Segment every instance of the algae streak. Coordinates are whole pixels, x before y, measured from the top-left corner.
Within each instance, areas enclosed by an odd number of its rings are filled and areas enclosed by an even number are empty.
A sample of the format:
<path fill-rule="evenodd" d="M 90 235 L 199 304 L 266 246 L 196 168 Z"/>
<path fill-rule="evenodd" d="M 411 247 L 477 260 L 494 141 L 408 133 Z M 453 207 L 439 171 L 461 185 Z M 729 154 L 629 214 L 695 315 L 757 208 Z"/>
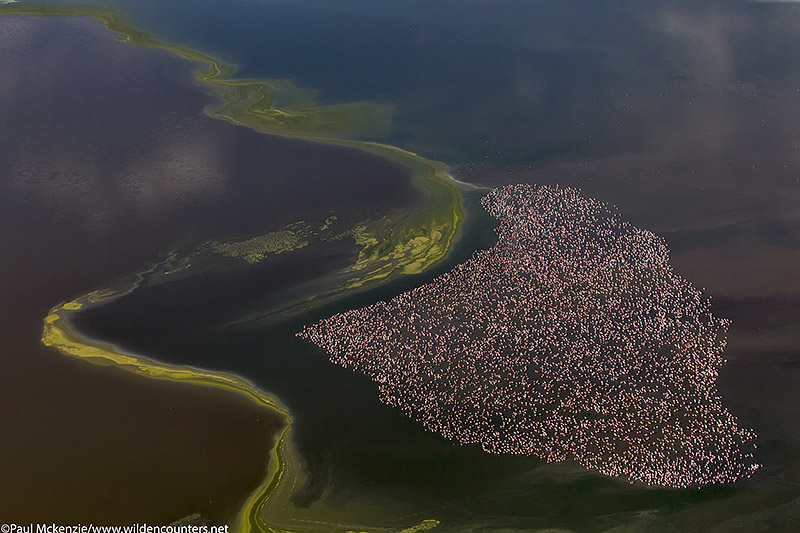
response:
<path fill-rule="evenodd" d="M 247 126 L 262 132 L 291 137 L 308 138 L 349 138 L 380 137 L 388 133 L 394 108 L 388 105 L 361 102 L 322 106 L 314 103 L 316 91 L 298 88 L 289 80 L 232 79 L 237 68 L 202 52 L 159 40 L 152 33 L 136 28 L 125 15 L 108 7 L 88 4 L 25 4 L 0 5 L 0 14 L 16 14 L 38 16 L 85 16 L 95 18 L 109 30 L 120 35 L 120 40 L 133 45 L 168 50 L 184 58 L 201 64 L 201 68 L 195 72 L 196 81 L 219 101 L 216 105 L 208 105 L 205 111 L 209 116 Z"/>
<path fill-rule="evenodd" d="M 309 246 L 311 229 L 304 222 L 299 222 L 279 230 L 241 241 L 227 242 L 211 241 L 204 246 L 214 253 L 231 258 L 238 258 L 252 264 L 262 261 L 269 255 L 278 255 Z"/>
<path fill-rule="evenodd" d="M 233 531 L 245 532 L 310 532 L 353 529 L 345 524 L 334 524 L 321 521 L 305 515 L 291 503 L 291 493 L 305 481 L 305 467 L 300 455 L 295 451 L 292 439 L 292 418 L 287 408 L 276 398 L 260 390 L 244 379 L 234 375 L 209 371 L 192 367 L 171 365 L 155 361 L 143 356 L 124 352 L 112 345 L 85 337 L 72 327 L 70 318 L 81 311 L 122 297 L 134 291 L 150 278 L 168 274 L 182 259 L 172 252 L 165 259 L 146 270 L 119 281 L 113 287 L 97 290 L 53 307 L 43 321 L 42 343 L 56 349 L 66 356 L 75 357 L 97 365 L 114 365 L 136 374 L 157 379 L 164 379 L 228 389 L 244 394 L 262 407 L 281 416 L 285 424 L 269 453 L 267 473 L 261 485 L 252 493 L 233 521 Z M 277 526 L 271 522 L 272 513 L 281 514 L 288 526 Z M 429 520 L 404 531 L 419 531 L 429 528 L 434 521 Z M 381 527 L 358 528 L 366 532 L 385 532 L 399 529 Z"/>
<path fill-rule="evenodd" d="M 394 106 L 361 102 L 322 106 L 315 103 L 316 91 L 296 87 L 290 80 L 261 80 L 232 78 L 237 68 L 226 64 L 210 55 L 175 44 L 161 41 L 150 33 L 134 27 L 123 14 L 106 7 L 91 5 L 10 4 L 0 6 L 0 14 L 24 14 L 38 16 L 67 15 L 93 17 L 128 44 L 165 49 L 202 66 L 195 74 L 196 82 L 218 100 L 204 109 L 207 115 L 264 133 L 359 149 L 398 163 L 410 169 L 413 182 L 425 194 L 425 202 L 412 209 L 395 213 L 379 221 L 366 222 L 358 231 L 374 240 L 361 239 L 357 244 L 364 245 L 353 265 L 335 277 L 344 281 L 340 288 L 328 291 L 319 300 L 326 301 L 347 291 L 370 288 L 402 275 L 420 273 L 442 259 L 450 249 L 464 215 L 461 192 L 449 175 L 447 165 L 388 144 L 354 139 L 374 138 L 386 135 L 390 128 Z"/>
<path fill-rule="evenodd" d="M 218 100 L 203 111 L 209 116 L 266 133 L 350 147 L 370 152 L 407 166 L 412 170 L 414 183 L 424 191 L 427 202 L 408 212 L 395 214 L 381 221 L 367 223 L 354 234 L 364 247 L 354 265 L 344 273 L 350 280 L 343 290 L 372 286 L 398 275 L 419 272 L 444 257 L 456 235 L 463 214 L 460 193 L 447 174 L 447 166 L 389 145 L 352 139 L 382 137 L 389 131 L 394 107 L 372 103 L 353 103 L 325 106 L 314 104 L 315 92 L 297 87 L 289 80 L 252 80 L 231 78 L 236 69 L 207 54 L 158 40 L 151 33 L 135 28 L 123 14 L 106 7 L 87 4 L 15 4 L 0 4 L 0 15 L 63 16 L 85 16 L 94 18 L 128 44 L 165 49 L 202 66 L 195 74 L 196 82 Z M 173 380 L 237 390 L 265 408 L 285 416 L 286 425 L 270 454 L 269 472 L 263 484 L 251 495 L 235 522 L 240 531 L 288 531 L 266 523 L 265 515 L 268 504 L 288 506 L 287 496 L 302 473 L 302 462 L 291 450 L 291 415 L 278 400 L 259 390 L 240 377 L 193 368 L 162 364 L 139 355 L 124 353 L 113 346 L 83 337 L 70 326 L 69 316 L 87 307 L 118 298 L 135 290 L 143 278 L 156 270 L 152 269 L 111 287 L 99 290 L 53 307 L 44 320 L 42 342 L 68 356 L 80 358 L 94 364 L 119 366 L 131 372 L 152 378 Z M 188 268 L 188 262 L 176 262 L 174 256 L 165 271 L 163 263 L 153 268 L 165 274 Z M 438 525 L 437 521 L 427 520 L 405 531 L 421 531 Z M 244 248 L 266 246 L 263 251 L 259 248 L 253 257 L 272 251 L 270 243 L 247 243 Z M 342 524 L 314 524 L 311 530 L 328 529 L 342 530 Z M 387 531 L 383 526 L 366 530 Z M 309 530 L 301 526 L 294 531 Z M 276 495 L 282 500 L 276 504 Z"/>

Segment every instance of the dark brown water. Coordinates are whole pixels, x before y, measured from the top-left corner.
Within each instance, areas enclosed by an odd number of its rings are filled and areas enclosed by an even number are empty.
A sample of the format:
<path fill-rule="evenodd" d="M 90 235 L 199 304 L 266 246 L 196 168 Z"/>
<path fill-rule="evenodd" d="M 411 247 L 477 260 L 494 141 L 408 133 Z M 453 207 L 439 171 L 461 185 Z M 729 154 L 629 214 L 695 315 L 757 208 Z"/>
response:
<path fill-rule="evenodd" d="M 168 522 L 198 511 L 220 524 L 238 510 L 243 498 L 262 480 L 273 435 L 282 422 L 235 393 L 151 380 L 65 358 L 40 344 L 42 320 L 51 306 L 106 284 L 126 273 L 138 270 L 177 243 L 240 232 L 262 233 L 303 216 L 378 201 L 384 205 L 415 197 L 401 171 L 377 159 L 351 151 L 267 137 L 204 117 L 201 110 L 209 98 L 190 83 L 192 66 L 167 53 L 124 45 L 93 20 L 74 18 L 37 19 L 17 16 L 0 18 L 0 48 L 4 51 L 0 79 L 0 306 L 0 418 L 3 427 L 0 442 L 0 514 L 5 522 Z M 325 190 L 323 197 L 308 193 Z"/>

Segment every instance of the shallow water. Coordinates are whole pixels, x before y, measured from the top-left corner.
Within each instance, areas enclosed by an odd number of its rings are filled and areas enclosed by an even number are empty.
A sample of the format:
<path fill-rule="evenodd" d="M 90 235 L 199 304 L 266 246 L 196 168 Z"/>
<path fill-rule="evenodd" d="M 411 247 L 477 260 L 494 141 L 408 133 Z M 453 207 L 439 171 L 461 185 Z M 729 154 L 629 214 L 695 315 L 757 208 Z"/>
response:
<path fill-rule="evenodd" d="M 319 88 L 322 101 L 368 100 L 398 104 L 393 141 L 455 165 L 458 178 L 491 186 L 523 181 L 581 187 L 585 194 L 619 206 L 623 217 L 666 238 L 676 271 L 712 295 L 715 314 L 733 318 L 719 389 L 727 407 L 758 434 L 763 468 L 753 480 L 727 487 L 679 491 L 644 488 L 586 473 L 573 465 L 544 465 L 533 459 L 490 456 L 471 448 L 455 447 L 378 402 L 371 382 L 327 363 L 324 353 L 291 336 L 302 324 L 346 308 L 382 299 L 431 278 L 433 271 L 272 326 L 208 327 L 228 323 L 244 311 L 268 307 L 275 273 L 289 268 L 296 278 L 316 273 L 287 259 L 251 268 L 234 267 L 147 288 L 85 317 L 81 326 L 163 359 L 238 371 L 279 395 L 296 414 L 296 441 L 314 476 L 314 484 L 297 496 L 300 503 L 312 502 L 327 486 L 330 500 L 342 506 L 365 499 L 388 500 L 394 512 L 442 519 L 442 528 L 529 529 L 546 526 L 599 531 L 619 525 L 670 530 L 781 530 L 797 525 L 800 470 L 798 394 L 800 222 L 796 205 L 800 199 L 798 26 L 800 5 L 733 2 L 470 2 L 421 3 L 402 7 L 390 2 L 197 2 L 118 1 L 136 22 L 171 40 L 209 51 L 241 67 L 242 76 L 292 77 L 299 86 Z M 297 181 L 327 170 L 342 151 L 274 140 L 261 153 L 261 137 L 199 116 L 205 96 L 180 92 L 180 74 L 172 87 L 146 98 L 135 92 L 119 113 L 84 114 L 104 101 L 102 95 L 44 89 L 43 95 L 61 94 L 79 120 L 92 143 L 78 142 L 70 131 L 42 130 L 47 107 L 17 119 L 9 98 L 2 114 L 6 144 L 28 139 L 24 149 L 4 152 L 8 165 L 31 166 L 32 154 L 49 154 L 23 186 L 6 184 L 5 197 L 15 199 L 1 217 L 30 205 L 30 234 L 6 234 L 6 250 L 26 250 L 58 220 L 65 233 L 104 243 L 118 270 L 86 270 L 73 290 L 95 288 L 157 256 L 157 248 L 219 235 L 254 235 L 292 221 L 298 209 L 324 213 L 332 194 L 345 209 L 356 209 L 374 172 L 392 172 L 378 162 L 350 154 L 366 170 L 343 181 Z M 154 181 L 142 189 L 120 180 L 86 182 L 74 177 L 90 164 L 97 176 L 151 175 L 153 171 L 125 142 L 138 146 L 144 137 L 115 140 L 130 131 L 130 116 L 147 112 L 164 128 L 180 157 L 145 147 L 187 180 Z M 450 264 L 491 243 L 491 221 L 477 217 Z M 386 180 L 369 203 L 414 201 L 415 191 Z M 50 46 L 56 60 L 41 71 L 58 80 L 80 67 Z M 306 163 L 286 184 L 246 178 L 256 167 L 278 179 Z M 115 235 L 102 232 L 121 206 L 130 207 Z M 27 293 L 62 294 L 30 276 Z M 183 68 L 171 63 L 147 74 L 162 81 Z M 31 270 L 26 264 L 3 262 L 4 278 Z M 13 88 L 5 90 L 41 102 L 51 98 Z M 78 271 L 82 262 L 74 258 L 62 268 Z M 65 245 L 56 259 L 63 261 L 73 247 Z M 275 200 L 270 209 L 259 210 L 264 198 Z M 46 179 L 59 169 L 56 189 Z M 8 88 L 19 76 L 0 76 Z M 297 203 L 283 203 L 290 191 L 295 191 Z M 177 144 L 207 147 L 194 153 Z M 217 176 L 235 176 L 221 186 Z M 97 157 L 86 146 L 100 147 Z"/>

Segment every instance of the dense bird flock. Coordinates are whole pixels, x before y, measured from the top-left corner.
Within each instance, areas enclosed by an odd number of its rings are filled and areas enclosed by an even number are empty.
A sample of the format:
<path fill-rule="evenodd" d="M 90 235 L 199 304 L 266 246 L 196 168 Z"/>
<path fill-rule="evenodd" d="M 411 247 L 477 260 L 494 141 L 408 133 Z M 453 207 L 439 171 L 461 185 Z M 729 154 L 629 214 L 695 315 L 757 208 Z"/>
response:
<path fill-rule="evenodd" d="M 501 222 L 497 244 L 429 283 L 388 301 L 333 316 L 297 333 L 328 351 L 333 363 L 364 373 L 377 383 L 382 401 L 399 408 L 428 428 L 462 444 L 479 443 L 485 451 L 501 454 L 530 454 L 552 462 L 571 458 L 586 467 L 634 481 L 670 487 L 681 487 L 730 482 L 746 477 L 758 468 L 752 457 L 754 433 L 739 426 L 716 392 L 715 380 L 722 365 L 727 321 L 711 315 L 710 303 L 694 286 L 672 272 L 665 243 L 655 234 L 630 225 L 600 201 L 582 197 L 576 189 L 517 185 L 496 189 L 481 200 L 485 208 Z"/>

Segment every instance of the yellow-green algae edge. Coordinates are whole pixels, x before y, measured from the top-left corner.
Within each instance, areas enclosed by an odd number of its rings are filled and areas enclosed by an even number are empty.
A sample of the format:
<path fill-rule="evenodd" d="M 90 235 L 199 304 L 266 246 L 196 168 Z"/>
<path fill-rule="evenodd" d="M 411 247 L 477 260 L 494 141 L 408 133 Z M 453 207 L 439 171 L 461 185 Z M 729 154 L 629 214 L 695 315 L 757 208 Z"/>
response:
<path fill-rule="evenodd" d="M 388 130 L 391 113 L 385 106 L 360 103 L 318 107 L 312 103 L 316 92 L 298 89 L 289 80 L 230 80 L 235 69 L 206 54 L 155 39 L 150 33 L 137 29 L 119 12 L 93 5 L 0 4 L 0 14 L 42 16 L 86 16 L 94 18 L 129 44 L 167 49 L 186 59 L 207 64 L 207 71 L 196 71 L 196 81 L 205 84 L 220 101 L 217 107 L 206 107 L 205 112 L 210 116 L 248 127 L 261 132 L 356 148 L 381 156 L 412 168 L 414 182 L 438 202 L 446 199 L 449 205 L 446 213 L 449 219 L 443 223 L 439 217 L 432 219 L 428 238 L 413 233 L 406 245 L 415 260 L 402 266 L 402 273 L 419 273 L 445 256 L 464 216 L 460 191 L 449 178 L 446 165 L 390 145 L 374 142 L 341 139 L 348 136 L 379 136 Z M 123 353 L 111 345 L 84 338 L 70 327 L 69 315 L 89 306 L 118 298 L 136 289 L 138 282 L 125 289 L 102 289 L 53 307 L 44 320 L 42 343 L 66 355 L 79 358 L 98 365 L 115 365 L 138 375 L 230 389 L 244 394 L 260 405 L 283 416 L 286 423 L 271 451 L 267 475 L 262 485 L 252 493 L 235 520 L 234 529 L 241 531 L 289 532 L 266 523 L 262 515 L 263 509 L 279 486 L 289 477 L 299 475 L 286 468 L 291 462 L 291 415 L 279 401 L 238 376 L 160 363 L 141 356 Z M 439 525 L 439 521 L 427 519 L 399 533 L 412 533 L 431 529 Z M 353 270 L 361 270 L 373 262 L 387 259 L 375 253 L 360 257 Z M 381 271 L 345 288 L 359 287 L 388 277 L 390 273 Z M 421 257 L 414 250 L 431 241 L 430 253 Z M 285 97 L 284 109 L 273 106 L 278 97 Z M 402 250 L 402 243 L 387 241 L 395 251 Z M 408 235 L 407 228 L 400 228 L 399 235 Z M 393 228 L 393 237 L 398 235 L 397 228 Z"/>
<path fill-rule="evenodd" d="M 283 477 L 285 459 L 284 454 L 286 440 L 290 439 L 291 417 L 288 411 L 278 400 L 256 388 L 246 381 L 234 375 L 206 371 L 191 367 L 174 366 L 156 362 L 140 356 L 122 353 L 111 346 L 85 339 L 71 329 L 69 323 L 69 315 L 83 308 L 89 299 L 89 295 L 60 304 L 52 308 L 44 321 L 43 344 L 56 349 L 65 355 L 79 358 L 98 365 L 114 365 L 132 373 L 152 378 L 170 380 L 206 386 L 220 387 L 242 393 L 263 407 L 284 417 L 284 426 L 270 453 L 270 458 L 266 480 L 250 497 L 235 521 L 237 531 L 274 531 L 259 518 L 257 523 L 253 512 L 264 504 Z"/>
<path fill-rule="evenodd" d="M 40 4 L 0 4 L 0 14 L 24 14 L 36 16 L 68 15 L 93 17 L 128 44 L 164 49 L 205 66 L 195 72 L 196 82 L 218 99 L 218 103 L 207 105 L 204 111 L 209 116 L 264 133 L 357 149 L 390 160 L 412 170 L 412 183 L 426 194 L 428 200 L 412 211 L 397 213 L 388 219 L 367 226 L 375 241 L 365 244 L 354 265 L 343 272 L 341 289 L 323 295 L 313 303 L 324 303 L 346 292 L 368 289 L 402 275 L 421 273 L 445 257 L 455 240 L 464 217 L 463 200 L 460 188 L 450 176 L 448 165 L 398 147 L 378 142 L 352 139 L 378 137 L 388 133 L 394 106 L 359 102 L 324 106 L 313 103 L 316 91 L 296 87 L 290 80 L 261 80 L 232 78 L 236 68 L 202 52 L 159 40 L 150 33 L 134 27 L 123 14 L 107 7 L 87 4 L 62 5 Z"/>
<path fill-rule="evenodd" d="M 90 307 L 115 300 L 134 291 L 146 275 L 160 270 L 167 271 L 178 257 L 173 254 L 165 260 L 121 286 L 94 291 L 70 301 L 63 302 L 53 307 L 43 321 L 42 343 L 59 351 L 64 355 L 81 359 L 93 364 L 115 366 L 130 372 L 150 378 L 169 380 L 204 386 L 218 387 L 242 393 L 259 405 L 283 417 L 284 425 L 270 452 L 266 476 L 260 486 L 250 494 L 242 508 L 232 522 L 232 530 L 241 532 L 296 533 L 323 530 L 312 524 L 312 529 L 287 529 L 270 524 L 264 519 L 264 510 L 275 495 L 288 499 L 296 485 L 302 480 L 303 472 L 302 460 L 292 446 L 292 418 L 287 408 L 276 398 L 260 390 L 241 377 L 230 374 L 208 371 L 188 366 L 171 365 L 154 361 L 143 356 L 125 353 L 112 345 L 84 337 L 71 326 L 70 318 L 73 314 Z M 440 523 L 435 520 L 425 520 L 399 533 L 410 533 L 430 529 Z M 390 531 L 392 529 L 371 527 L 364 531 Z M 343 531 L 346 526 L 336 523 L 334 530 Z"/>
<path fill-rule="evenodd" d="M 388 131 L 393 108 L 378 104 L 356 103 L 322 106 L 313 104 L 315 91 L 297 88 L 288 80 L 252 80 L 231 78 L 236 69 L 207 54 L 156 39 L 152 34 L 134 27 L 123 14 L 108 8 L 92 5 L 9 4 L 0 6 L 0 14 L 24 14 L 36 16 L 68 15 L 93 17 L 128 44 L 166 49 L 188 60 L 204 64 L 206 68 L 195 71 L 196 81 L 219 100 L 218 104 L 206 106 L 205 111 L 209 116 L 253 129 L 259 132 L 354 148 L 388 159 L 412 169 L 412 182 L 426 193 L 428 201 L 416 210 L 395 217 L 375 232 L 379 242 L 366 248 L 349 271 L 351 277 L 344 284 L 341 292 L 366 289 L 400 275 L 420 273 L 445 257 L 455 239 L 464 214 L 461 192 L 449 175 L 447 165 L 394 146 L 372 141 L 352 140 L 352 137 L 380 136 Z M 339 295 L 335 293 L 327 296 L 325 301 Z"/>

